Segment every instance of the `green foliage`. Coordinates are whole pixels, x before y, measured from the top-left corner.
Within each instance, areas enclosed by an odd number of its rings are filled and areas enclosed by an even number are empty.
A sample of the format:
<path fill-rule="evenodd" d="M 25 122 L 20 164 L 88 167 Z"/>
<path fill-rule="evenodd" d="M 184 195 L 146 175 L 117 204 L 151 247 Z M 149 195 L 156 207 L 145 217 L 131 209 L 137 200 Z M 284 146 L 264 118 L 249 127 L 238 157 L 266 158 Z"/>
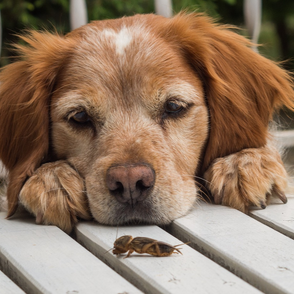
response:
<path fill-rule="evenodd" d="M 17 0 L 2 0 L 0 4 L 3 34 L 2 35 L 2 52 L 1 65 L 4 65 L 10 62 L 14 54 L 10 47 L 11 43 L 17 42 L 18 38 L 15 36 L 26 29 L 47 29 L 52 30 L 55 28 L 59 31 L 69 31 L 69 1 L 65 0 L 53 0 L 49 1 L 43 0 L 33 0 L 29 1 Z"/>
<path fill-rule="evenodd" d="M 6 44 L 17 41 L 16 35 L 26 28 L 56 30 L 65 33 L 69 31 L 69 0 L 5 0 L 1 0 L 0 5 L 2 20 L 3 33 L 1 66 L 9 62 L 9 56 L 13 56 L 13 53 Z M 291 58 L 294 54 L 294 1 L 271 0 L 263 1 L 263 23 L 260 40 L 265 45 L 260 51 L 267 56 L 276 60 L 282 60 Z M 173 0 L 173 9 L 176 14 L 181 10 L 204 12 L 213 17 L 216 17 L 221 23 L 229 23 L 244 27 L 243 6 L 243 1 L 231 0 Z M 137 13 L 154 13 L 154 0 L 86 0 L 87 5 L 89 20 L 116 18 L 128 15 L 133 15 Z M 287 67 L 291 67 L 290 62 Z"/>
<path fill-rule="evenodd" d="M 173 0 L 173 5 L 175 13 L 176 12 L 182 11 L 180 10 L 195 11 L 204 12 L 210 16 L 213 17 L 221 18 L 221 16 L 220 9 L 225 8 L 224 10 L 241 3 L 241 5 L 243 1 L 236 2 L 238 1 L 236 0 Z"/>
<path fill-rule="evenodd" d="M 174 0 L 173 3 L 173 8 L 175 12 L 178 12 L 182 10 L 191 11 L 197 11 L 206 12 L 208 15 L 213 16 L 218 16 L 217 9 L 216 5 L 214 0 L 197 0 L 199 1 L 191 0 Z"/>
<path fill-rule="evenodd" d="M 88 0 L 87 2 L 89 18 L 91 20 L 104 19 L 108 19 L 120 17 L 128 15 L 132 15 L 140 13 L 149 13 L 154 12 L 154 2 L 149 0 Z"/>
<path fill-rule="evenodd" d="M 39 0 L 26 1 L 18 0 L 2 0 L 2 3 L 0 5 L 0 9 L 2 12 L 3 24 L 3 28 L 10 27 L 11 29 L 20 27 L 34 27 L 38 28 L 41 27 L 44 20 L 42 17 L 44 16 L 46 11 L 45 20 L 49 21 L 49 20 L 57 18 L 55 16 L 56 13 L 58 16 L 58 11 L 63 11 L 63 13 L 68 13 L 68 9 L 69 9 L 67 0 L 51 0 L 53 1 Z"/>

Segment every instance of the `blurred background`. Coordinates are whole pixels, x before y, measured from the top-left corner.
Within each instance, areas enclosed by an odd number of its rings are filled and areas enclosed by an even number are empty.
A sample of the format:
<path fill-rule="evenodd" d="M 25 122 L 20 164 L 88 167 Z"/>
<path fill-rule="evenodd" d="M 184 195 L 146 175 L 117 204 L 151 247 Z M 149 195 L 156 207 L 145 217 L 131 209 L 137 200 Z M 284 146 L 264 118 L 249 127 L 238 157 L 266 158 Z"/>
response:
<path fill-rule="evenodd" d="M 65 33 L 70 30 L 69 9 L 69 0 L 33 0 L 29 1 L 19 0 L 0 0 L 0 6 L 2 21 L 2 45 L 0 66 L 4 66 L 13 60 L 13 53 L 9 45 L 17 40 L 15 35 L 28 28 L 54 30 L 54 28 L 61 33 Z M 264 44 L 259 50 L 261 54 L 273 60 L 280 61 L 287 60 L 283 66 L 290 70 L 294 70 L 294 1 L 276 0 L 267 0 L 262 2 L 262 22 L 259 43 Z M 173 0 L 172 5 L 173 13 L 177 13 L 183 9 L 190 11 L 200 11 L 217 18 L 219 22 L 233 24 L 245 28 L 244 22 L 243 5 L 243 0 Z M 127 15 L 133 15 L 137 13 L 151 13 L 155 11 L 154 0 L 87 0 L 88 21 L 111 18 L 115 18 Z M 239 32 L 246 35 L 246 30 Z"/>

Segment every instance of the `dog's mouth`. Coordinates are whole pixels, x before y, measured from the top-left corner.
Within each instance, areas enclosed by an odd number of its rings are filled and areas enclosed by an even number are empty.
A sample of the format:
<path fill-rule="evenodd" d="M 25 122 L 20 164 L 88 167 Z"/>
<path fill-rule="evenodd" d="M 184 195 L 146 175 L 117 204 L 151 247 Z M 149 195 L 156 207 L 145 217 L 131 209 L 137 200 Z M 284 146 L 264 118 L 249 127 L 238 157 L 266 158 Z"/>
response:
<path fill-rule="evenodd" d="M 141 165 L 118 166 L 114 166 L 109 169 L 106 187 L 99 188 L 98 184 L 104 185 L 104 182 L 97 183 L 91 178 L 87 181 L 88 185 L 87 190 L 89 206 L 93 216 L 98 223 L 115 226 L 118 225 L 143 224 L 154 225 L 165 225 L 170 224 L 173 220 L 186 214 L 192 207 L 197 198 L 197 191 L 193 177 L 184 180 L 180 177 L 174 182 L 157 174 L 155 179 L 155 175 L 153 171 L 149 166 L 140 164 Z M 167 186 L 163 190 L 161 186 Z M 129 174 L 134 176 L 130 178 Z"/>
<path fill-rule="evenodd" d="M 119 225 L 124 224 L 153 224 L 157 223 L 156 221 L 158 212 L 152 206 L 148 201 L 144 201 L 142 202 L 138 202 L 134 204 L 131 205 L 127 204 L 122 205 L 117 211 L 115 215 L 115 219 Z"/>
<path fill-rule="evenodd" d="M 171 222 L 171 219 L 164 215 L 149 201 L 144 200 L 146 201 L 138 202 L 132 205 L 128 204 L 120 204 L 119 207 L 116 207 L 115 212 L 109 215 L 105 218 L 103 220 L 96 218 L 97 221 L 101 223 L 101 222 L 108 225 L 144 225 L 167 224 Z"/>

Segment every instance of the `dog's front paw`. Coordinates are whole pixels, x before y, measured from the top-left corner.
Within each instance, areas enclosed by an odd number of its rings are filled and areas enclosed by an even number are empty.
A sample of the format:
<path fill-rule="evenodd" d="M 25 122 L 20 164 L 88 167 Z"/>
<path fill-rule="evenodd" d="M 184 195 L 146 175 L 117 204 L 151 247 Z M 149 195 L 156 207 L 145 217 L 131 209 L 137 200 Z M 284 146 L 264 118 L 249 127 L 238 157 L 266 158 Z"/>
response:
<path fill-rule="evenodd" d="M 250 206 L 256 206 L 264 209 L 268 202 L 270 196 L 279 197 L 284 203 L 288 202 L 285 193 L 287 185 L 287 174 L 278 152 L 274 147 L 268 146 L 260 148 L 245 149 L 237 153 L 221 158 L 216 159 L 205 173 L 204 178 L 206 179 L 208 187 L 211 192 L 216 204 L 221 204 L 232 207 L 247 213 Z"/>
<path fill-rule="evenodd" d="M 90 215 L 88 207 L 88 203 L 84 189 L 84 181 L 73 168 L 64 161 L 56 161 L 58 162 L 47 163 L 38 168 L 34 174 L 27 180 L 22 189 L 19 196 L 19 200 L 23 204 L 25 208 L 36 216 L 36 222 L 39 223 L 56 225 L 66 232 L 70 232 L 73 226 L 77 221 L 77 217 L 85 219 L 89 219 Z"/>

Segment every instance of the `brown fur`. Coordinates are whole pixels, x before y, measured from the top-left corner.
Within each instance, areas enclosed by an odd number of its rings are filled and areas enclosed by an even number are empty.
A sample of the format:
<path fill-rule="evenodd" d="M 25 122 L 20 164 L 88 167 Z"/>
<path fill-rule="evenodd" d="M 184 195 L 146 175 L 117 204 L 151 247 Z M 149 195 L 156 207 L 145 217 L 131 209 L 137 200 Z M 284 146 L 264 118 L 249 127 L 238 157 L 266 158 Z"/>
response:
<path fill-rule="evenodd" d="M 268 125 L 274 111 L 283 106 L 293 109 L 293 93 L 291 76 L 273 62 L 252 51 L 250 42 L 223 26 L 217 25 L 210 19 L 202 15 L 182 13 L 171 19 L 153 15 L 141 15 L 115 20 L 94 22 L 78 29 L 65 36 L 43 32 L 31 32 L 22 38 L 29 46 L 17 46 L 21 60 L 5 67 L 1 72 L 0 105 L 0 157 L 9 171 L 8 200 L 9 209 L 8 216 L 14 214 L 19 200 L 43 222 L 56 224 L 68 232 L 78 216 L 85 218 L 89 217 L 83 193 L 66 189 L 66 193 L 57 194 L 66 187 L 62 183 L 63 174 L 56 172 L 56 165 L 70 171 L 73 180 L 83 189 L 79 181 L 84 180 L 91 213 L 101 223 L 115 224 L 136 221 L 154 223 L 166 223 L 188 212 L 198 198 L 194 175 L 205 176 L 214 196 L 218 202 L 246 211 L 249 205 L 258 205 L 276 188 L 279 196 L 285 191 L 286 174 L 275 149 L 265 147 L 269 138 Z M 105 178 L 110 167 L 142 164 L 150 166 L 155 173 L 155 184 L 147 199 L 135 207 L 130 208 L 117 202 L 106 186 Z M 74 113 L 85 110 L 90 115 L 93 127 L 81 129 L 69 124 Z M 245 158 L 246 165 L 264 182 L 261 189 L 257 181 L 253 186 L 240 184 L 245 178 L 239 168 Z M 186 112 L 177 118 L 167 117 L 165 110 L 166 101 L 174 99 L 188 108 Z M 234 174 L 234 179 L 241 177 L 240 183 L 230 185 L 231 177 L 225 174 Z M 220 200 L 220 191 L 228 191 L 224 186 L 233 188 Z M 274 175 L 283 179 L 281 185 L 273 181 Z M 48 166 L 45 162 L 53 162 L 52 171 Z M 269 168 L 271 176 L 264 175 Z M 241 185 L 243 196 L 239 198 Z M 53 195 L 49 187 L 54 187 Z"/>

